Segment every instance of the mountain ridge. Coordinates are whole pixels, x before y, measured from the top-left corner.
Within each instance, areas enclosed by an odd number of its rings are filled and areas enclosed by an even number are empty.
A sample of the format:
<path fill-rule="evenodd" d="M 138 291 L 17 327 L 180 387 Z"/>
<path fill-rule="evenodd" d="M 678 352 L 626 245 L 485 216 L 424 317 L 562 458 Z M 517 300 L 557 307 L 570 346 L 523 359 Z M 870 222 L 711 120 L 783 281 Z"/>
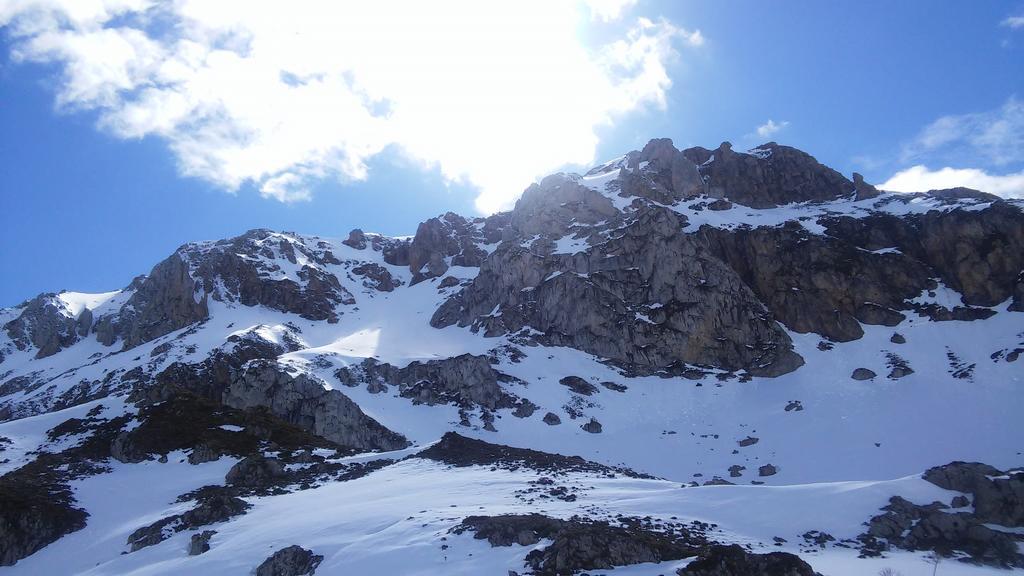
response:
<path fill-rule="evenodd" d="M 479 502 L 488 526 L 526 522 L 583 557 L 575 571 L 638 562 L 661 574 L 654 550 L 683 550 L 650 532 L 692 530 L 669 517 L 722 523 L 684 553 L 708 558 L 731 553 L 705 549 L 709 542 L 776 546 L 852 574 L 875 562 L 846 557 L 852 548 L 909 562 L 908 549 L 954 549 L 989 565 L 1014 565 L 999 529 L 982 544 L 964 539 L 985 522 L 917 475 L 955 460 L 986 461 L 1007 477 L 1005 506 L 1017 506 L 1021 398 L 1018 359 L 1024 348 L 1024 203 L 964 189 L 907 194 L 877 191 L 856 174 L 850 180 L 798 150 L 770 142 L 743 154 L 729 145 L 681 150 L 659 138 L 643 148 L 581 174 L 553 174 L 529 186 L 512 211 L 474 219 L 447 213 L 420 223 L 414 236 L 393 238 L 356 230 L 335 239 L 254 228 L 234 238 L 185 244 L 122 290 L 102 294 L 46 293 L 0 313 L 0 482 L 42 474 L 66 510 L 79 508 L 120 536 L 80 559 L 54 557 L 87 531 L 33 533 L 24 516 L 0 516 L 0 539 L 28 537 L 17 549 L 15 569 L 105 573 L 175 569 L 233 573 L 241 540 L 305 546 L 324 558 L 317 573 L 349 568 L 344 551 L 365 538 L 372 510 L 330 542 L 313 534 L 337 521 L 319 515 L 309 493 L 359 509 L 351 494 L 386 501 L 398 497 L 375 477 L 412 489 L 410 474 L 424 474 L 453 493 L 458 508 L 471 505 L 473 486 L 502 485 Z M 723 510 L 699 517 L 676 505 L 685 490 L 707 491 L 749 481 L 751 505 L 765 514 L 783 514 L 770 486 L 792 485 L 811 502 L 838 507 L 835 482 L 871 479 L 851 497 L 839 523 L 796 514 L 774 535 Z M 419 546 L 398 574 L 421 561 L 441 569 L 449 541 L 485 560 L 461 560 L 459 571 L 523 570 L 526 552 L 473 548 L 471 535 L 453 531 L 468 515 L 449 514 L 435 495 L 424 531 L 402 528 Z M 542 472 L 520 464 L 477 462 L 464 471 L 409 458 L 444 436 L 447 444 L 478 452 L 578 455 L 594 467 L 560 471 L 548 489 Z M 108 481 L 159 473 L 170 469 L 165 493 L 112 524 L 110 504 L 94 493 Z M 582 534 L 644 552 L 607 559 L 578 546 Z M 267 522 L 289 501 L 308 523 L 259 531 L 255 517 Z M 801 535 L 829 528 L 843 545 L 800 547 Z M 925 496 L 966 515 L 958 527 L 943 526 Z M 608 523 L 615 512 L 628 517 L 653 515 L 672 529 Z M 884 526 L 922 523 L 922 532 L 910 539 L 883 538 Z M 615 490 L 633 491 L 659 508 L 615 504 Z M 885 520 L 872 521 L 894 497 L 918 498 L 911 507 L 893 504 Z M 198 536 L 194 558 L 168 546 Z M 544 574 L 550 555 L 533 555 L 525 567 Z M 357 564 L 365 570 L 390 564 L 368 547 L 358 552 L 380 564 Z M 958 493 L 986 489 L 988 480 L 956 483 Z M 986 419 L 944 426 L 965 409 Z M 638 478 L 600 480 L 611 469 L 630 470 Z M 559 510 L 546 520 L 521 516 L 545 511 L 554 502 Z M 189 410 L 203 419 L 199 430 L 187 423 Z M 1008 530 L 1023 519 L 998 516 Z M 444 435 L 456 431 L 469 436 L 468 444 Z M 320 439 L 303 450 L 303 433 Z M 761 564 L 755 556 L 728 560 Z M 305 541 L 281 541 L 292 532 Z"/>

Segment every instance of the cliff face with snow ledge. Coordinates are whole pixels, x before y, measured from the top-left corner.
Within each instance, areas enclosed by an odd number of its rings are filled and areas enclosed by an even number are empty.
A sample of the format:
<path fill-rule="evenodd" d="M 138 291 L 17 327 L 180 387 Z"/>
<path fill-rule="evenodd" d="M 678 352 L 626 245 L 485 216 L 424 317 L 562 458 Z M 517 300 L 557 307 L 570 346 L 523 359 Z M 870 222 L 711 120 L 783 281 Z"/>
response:
<path fill-rule="evenodd" d="M 897 194 L 876 190 L 857 175 L 851 181 L 798 150 L 770 142 L 746 153 L 720 148 L 678 150 L 664 138 L 581 175 L 556 173 L 529 187 L 512 211 L 479 219 L 449 213 L 423 222 L 412 238 L 390 238 L 354 230 L 341 240 L 257 229 L 229 240 L 188 244 L 122 290 L 103 294 L 47 293 L 0 313 L 0 481 L 8 495 L 0 508 L 0 563 L 31 573 L 238 573 L 293 543 L 313 553 L 283 552 L 275 562 L 317 564 L 316 571 L 488 573 L 512 570 L 539 574 L 637 564 L 623 574 L 664 573 L 721 553 L 711 543 L 741 543 L 798 553 L 819 573 L 852 574 L 917 560 L 899 548 L 942 551 L 993 566 L 1018 562 L 1008 547 L 1021 526 L 1020 503 L 1024 398 L 1019 356 L 1024 350 L 1024 221 L 1021 203 L 966 189 Z M 994 472 L 956 485 L 967 505 L 914 474 L 956 460 L 986 462 Z M 486 444 L 442 443 L 459 458 L 408 458 L 452 430 Z M 120 507 L 109 500 L 109 486 L 148 486 L 160 486 Z M 888 502 L 894 496 L 953 507 L 943 514 Z M 996 523 L 975 509 L 989 498 L 985 482 L 995 482 L 996 504 Z M 633 551 L 607 557 L 580 548 L 581 533 L 607 549 Z M 796 511 L 806 505 L 842 509 L 832 520 Z M 725 503 L 742 495 L 746 507 L 774 520 L 752 519 Z M 507 548 L 499 536 L 509 529 L 533 535 Z M 572 567 L 557 564 L 559 546 L 584 559 Z M 550 517 L 466 521 L 466 517 L 511 514 Z M 615 525 L 616 514 L 661 522 Z M 547 456 L 525 456 L 501 445 L 532 449 Z M 494 464 L 512 452 L 519 465 Z M 857 560 L 855 550 L 888 557 Z M 795 486 L 784 498 L 770 487 Z M 557 453 L 584 457 L 568 464 Z M 987 529 L 983 543 L 967 539 Z"/>

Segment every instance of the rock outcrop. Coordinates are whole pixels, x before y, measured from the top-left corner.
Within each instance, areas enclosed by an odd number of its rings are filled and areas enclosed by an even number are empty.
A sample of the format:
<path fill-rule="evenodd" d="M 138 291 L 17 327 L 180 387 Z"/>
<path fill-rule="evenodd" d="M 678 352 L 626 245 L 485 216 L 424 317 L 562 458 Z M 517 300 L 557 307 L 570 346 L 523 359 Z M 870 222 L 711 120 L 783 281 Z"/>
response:
<path fill-rule="evenodd" d="M 116 317 L 107 320 L 102 330 L 98 328 L 101 342 L 111 346 L 119 335 L 123 337 L 125 350 L 206 319 L 209 313 L 208 296 L 197 281 L 191 276 L 189 264 L 179 251 L 155 266 L 147 277 L 138 284 L 137 288 Z"/>
<path fill-rule="evenodd" d="M 481 218 L 470 220 L 456 214 L 449 212 L 441 216 L 429 219 L 419 225 L 415 235 L 402 256 L 394 258 L 392 263 L 408 264 L 409 268 L 413 275 L 413 283 L 436 277 L 443 276 L 450 266 L 478 267 L 487 254 L 480 246 L 497 242 L 500 238 L 501 230 L 507 220 L 507 215 L 497 215 L 485 219 Z"/>
<path fill-rule="evenodd" d="M 733 202 L 754 208 L 769 208 L 792 203 L 835 200 L 852 196 L 855 191 L 854 184 L 834 170 L 821 164 L 813 157 L 798 149 L 769 142 L 747 153 L 734 152 L 730 143 L 724 142 L 714 151 L 701 148 L 692 148 L 682 151 L 686 157 L 699 166 L 700 173 L 707 183 L 708 195 L 715 198 L 727 198 Z"/>
<path fill-rule="evenodd" d="M 544 334 L 537 339 L 546 344 L 573 347 L 606 358 L 644 374 L 682 368 L 687 364 L 721 367 L 730 370 L 745 370 L 756 375 L 779 375 L 801 366 L 803 360 L 793 352 L 790 339 L 737 274 L 700 243 L 682 231 L 683 221 L 672 211 L 655 206 L 644 209 L 601 244 L 576 254 L 546 254 L 515 241 L 504 241 L 483 263 L 479 274 L 467 288 L 441 306 L 430 321 L 435 328 L 456 324 L 494 335 L 517 332 L 527 326 Z"/>
<path fill-rule="evenodd" d="M 323 556 L 314 554 L 310 551 L 293 544 L 277 551 L 258 566 L 255 571 L 255 576 L 312 576 L 319 565 L 323 560 Z"/>
<path fill-rule="evenodd" d="M 289 422 L 340 445 L 366 450 L 395 450 L 408 446 L 408 441 L 400 435 L 388 429 L 362 412 L 359 406 L 339 391 L 326 389 L 323 383 L 305 374 L 292 375 L 272 361 L 253 361 L 246 365 L 243 371 L 236 375 L 227 389 L 223 392 L 222 401 L 225 405 L 240 409 L 265 407 L 272 413 Z"/>
<path fill-rule="evenodd" d="M 33 346 L 37 349 L 35 358 L 43 358 L 54 354 L 78 341 L 81 337 L 88 334 L 92 323 L 92 314 L 86 309 L 76 318 L 61 299 L 55 294 L 40 295 L 20 305 L 21 313 L 14 319 L 6 323 L 3 328 L 19 350 L 25 350 Z"/>
<path fill-rule="evenodd" d="M 402 368 L 368 358 L 357 366 L 341 368 L 334 375 L 346 386 L 366 385 L 370 391 L 385 391 L 388 385 L 399 386 L 401 396 L 412 399 L 416 403 L 432 405 L 450 403 L 466 408 L 477 406 L 492 410 L 511 407 L 515 399 L 500 387 L 499 381 L 508 381 L 509 377 L 495 370 L 488 357 L 465 354 L 443 360 L 415 361 Z"/>
<path fill-rule="evenodd" d="M 797 556 L 789 553 L 779 552 L 760 554 L 748 552 L 738 545 L 717 545 L 709 547 L 699 558 L 676 572 L 680 576 L 819 576 L 807 563 Z"/>
<path fill-rule="evenodd" d="M 862 544 L 862 555 L 876 556 L 891 548 L 933 551 L 945 557 L 960 552 L 975 562 L 1002 567 L 1024 567 L 1024 554 L 1020 553 L 1012 529 L 1024 527 L 1024 471 L 1016 470 L 1004 472 L 982 463 L 955 462 L 930 469 L 923 475 L 924 479 L 940 487 L 970 494 L 970 500 L 964 496 L 954 497 L 950 504 L 936 502 L 926 505 L 917 505 L 899 496 L 892 497 L 883 512 L 869 521 L 867 532 L 858 537 Z M 963 511 L 949 510 L 966 508 L 971 503 L 974 508 Z"/>
<path fill-rule="evenodd" d="M 609 569 L 620 566 L 680 559 L 695 555 L 700 545 L 706 542 L 701 534 L 682 529 L 667 533 L 649 530 L 638 523 L 625 526 L 617 526 L 601 521 L 555 519 L 538 514 L 527 515 L 475 516 L 467 517 L 453 532 L 473 531 L 475 539 L 487 540 L 492 546 L 531 546 L 549 538 L 553 542 L 546 547 L 534 550 L 526 556 L 526 562 L 536 575 L 549 576 L 577 573 L 582 570 Z"/>

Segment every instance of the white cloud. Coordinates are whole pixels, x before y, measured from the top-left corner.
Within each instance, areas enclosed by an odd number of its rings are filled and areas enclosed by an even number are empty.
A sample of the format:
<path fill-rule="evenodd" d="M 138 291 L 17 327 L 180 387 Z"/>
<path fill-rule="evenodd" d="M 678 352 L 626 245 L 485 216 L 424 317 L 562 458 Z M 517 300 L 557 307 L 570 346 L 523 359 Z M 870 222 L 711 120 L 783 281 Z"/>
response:
<path fill-rule="evenodd" d="M 1002 175 L 993 175 L 979 169 L 958 169 L 947 167 L 932 171 L 923 165 L 916 165 L 898 172 L 885 182 L 879 185 L 880 189 L 898 192 L 917 192 L 958 187 L 966 187 L 1008 198 L 1024 198 L 1024 171 Z"/>
<path fill-rule="evenodd" d="M 987 164 L 998 166 L 1024 161 L 1024 102 L 1015 97 L 1010 97 L 1000 108 L 985 112 L 945 116 L 938 119 L 927 126 L 909 143 L 904 146 L 902 156 L 904 162 L 918 161 L 923 158 L 942 159 L 949 162 Z"/>
<path fill-rule="evenodd" d="M 637 0 L 584 0 L 591 13 L 592 18 L 602 20 L 606 22 L 617 20 L 621 17 L 622 13 L 636 4 Z"/>
<path fill-rule="evenodd" d="M 788 126 L 790 122 L 786 121 L 775 122 L 770 118 L 766 123 L 761 125 L 756 128 L 756 132 L 758 136 L 763 138 L 770 137 Z"/>
<path fill-rule="evenodd" d="M 477 205 L 484 213 L 508 207 L 530 181 L 566 163 L 591 163 L 597 143 L 596 127 L 612 123 L 616 116 L 646 107 L 665 107 L 665 92 L 673 85 L 667 69 L 680 45 L 699 46 L 705 41 L 699 31 L 684 30 L 663 19 L 613 23 L 633 2 L 629 0 L 593 0 L 583 3 L 530 0 L 502 5 L 466 0 L 431 3 L 399 0 L 352 3 L 316 0 L 281 3 L 191 0 L 17 0 L 0 4 L 0 26 L 7 26 L 15 59 L 57 64 L 62 72 L 57 104 L 63 110 L 95 109 L 102 128 L 121 138 L 159 137 L 167 142 L 184 174 L 202 178 L 230 190 L 252 182 L 264 195 L 284 201 L 309 198 L 309 185 L 319 179 L 366 179 L 368 160 L 392 145 L 426 167 L 438 167 L 447 180 L 468 182 L 480 188 Z M 602 46 L 585 46 L 576 31 L 582 26 L 598 26 L 618 39 Z"/>
<path fill-rule="evenodd" d="M 1024 28 L 1024 16 L 1012 16 L 1008 17 L 1001 22 L 1001 25 L 1013 29 Z"/>

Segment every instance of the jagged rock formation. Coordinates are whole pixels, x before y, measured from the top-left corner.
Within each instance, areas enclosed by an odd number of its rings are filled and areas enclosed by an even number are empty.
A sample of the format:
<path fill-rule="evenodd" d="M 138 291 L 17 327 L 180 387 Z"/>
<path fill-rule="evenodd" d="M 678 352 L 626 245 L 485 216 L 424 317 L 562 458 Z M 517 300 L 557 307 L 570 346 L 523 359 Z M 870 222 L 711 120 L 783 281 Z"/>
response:
<path fill-rule="evenodd" d="M 727 481 L 800 485 L 867 468 L 894 478 L 935 464 L 926 458 L 978 441 L 977 457 L 1006 463 L 1020 452 L 1007 438 L 1020 431 L 1013 386 L 1024 343 L 1017 316 L 1024 308 L 1024 219 L 1021 202 L 960 188 L 903 195 L 877 190 L 856 173 L 850 181 L 799 150 L 770 143 L 745 153 L 730 148 L 678 150 L 665 138 L 584 174 L 553 174 L 528 187 L 512 211 L 478 219 L 447 213 L 420 224 L 414 237 L 392 238 L 356 230 L 337 240 L 257 229 L 227 240 L 187 244 L 122 290 L 103 294 L 47 293 L 0 313 L 0 561 L 11 565 L 51 544 L 61 549 L 26 561 L 24 570 L 86 571 L 61 536 L 106 519 L 87 487 L 157 476 L 178 487 L 178 505 L 161 501 L 111 530 L 118 546 L 102 552 L 106 572 L 137 568 L 141 559 L 174 557 L 192 572 L 237 570 L 231 550 L 246 550 L 245 567 L 286 543 L 263 504 L 249 508 L 244 499 L 322 490 L 290 501 L 304 522 L 286 524 L 338 568 L 349 563 L 336 538 L 313 540 L 321 528 L 375 541 L 399 555 L 409 534 L 436 545 L 456 572 L 489 573 L 458 539 L 442 536 L 469 514 L 516 512 L 507 516 L 480 516 L 463 526 L 496 545 L 523 544 L 526 570 L 547 575 L 698 555 L 680 574 L 715 575 L 756 573 L 810 576 L 810 567 L 795 557 L 714 546 L 705 529 L 682 524 L 669 514 L 704 514 L 731 498 Z M 808 490 L 809 505 L 845 497 L 869 522 L 858 546 L 866 556 L 897 548 L 951 553 L 991 565 L 1021 566 L 1015 531 L 1024 526 L 1024 473 L 958 462 L 927 471 L 924 479 L 961 494 L 926 506 L 895 497 L 880 514 L 865 496 Z M 729 539 L 799 551 L 799 534 L 772 534 L 730 519 Z M 295 545 L 277 553 L 258 569 L 275 573 L 312 572 L 320 557 Z M 836 546 L 836 554 L 850 554 L 861 526 L 827 526 L 803 536 L 808 546 Z M 924 389 L 931 396 L 904 442 L 893 442 L 892 410 L 916 408 L 909 400 Z M 946 430 L 936 425 L 952 408 L 986 420 L 985 425 Z M 849 449 L 851 462 L 809 467 L 800 455 Z M 783 509 L 770 491 L 748 486 L 757 513 Z M 870 429 L 872 436 L 834 434 L 836 420 Z M 898 459 L 891 452 L 923 441 L 936 445 Z M 320 514 L 308 502 L 339 504 L 345 514 Z M 417 454 L 361 454 L 407 448 L 414 441 Z M 634 505 L 667 496 L 663 510 Z M 520 447 L 460 436 L 453 429 Z M 355 506 L 351 496 L 388 506 Z M 125 545 L 142 553 L 120 560 Z M 42 414 L 67 409 L 63 419 Z"/>
<path fill-rule="evenodd" d="M 375 420 L 365 415 L 354 402 L 337 390 L 326 390 L 323 383 L 302 374 L 295 377 L 271 361 L 253 361 L 248 364 L 223 393 L 222 400 L 225 405 L 241 409 L 267 407 L 271 412 L 285 420 L 341 445 L 368 450 L 393 450 L 405 447 L 409 442 L 400 435 L 385 428 Z"/>
<path fill-rule="evenodd" d="M 930 550 L 946 556 L 959 552 L 967 555 L 975 562 L 1002 567 L 1024 567 L 1024 555 L 1019 552 L 1014 534 L 989 527 L 996 524 L 1010 529 L 1024 526 L 1024 471 L 1016 470 L 1004 472 L 982 463 L 955 462 L 927 470 L 922 478 L 940 487 L 970 494 L 970 500 L 964 496 L 956 496 L 950 505 L 940 502 L 923 505 L 916 505 L 899 496 L 893 496 L 882 514 L 869 520 L 867 532 L 860 536 L 863 555 L 876 556 L 893 547 L 911 550 Z"/>
<path fill-rule="evenodd" d="M 707 184 L 709 197 L 726 198 L 732 201 L 755 208 L 769 208 L 786 204 L 811 201 L 826 201 L 849 197 L 855 193 L 854 184 L 834 170 L 817 162 L 813 157 L 800 150 L 771 142 L 762 145 L 748 153 L 734 152 L 730 143 L 724 142 L 714 151 L 696 147 L 683 151 L 684 156 L 699 166 L 700 172 Z"/>
<path fill-rule="evenodd" d="M 190 274 L 190 266 L 183 254 L 179 251 L 155 266 L 148 276 L 141 282 L 116 319 L 110 319 L 110 328 L 103 327 L 101 342 L 110 346 L 118 334 L 124 337 L 124 348 L 130 348 L 205 319 L 208 315 L 207 293 L 203 292 L 199 284 Z"/>
<path fill-rule="evenodd" d="M 346 386 L 355 386 L 365 383 L 370 391 L 379 392 L 386 390 L 388 385 L 399 386 L 401 396 L 429 405 L 451 403 L 464 407 L 478 406 L 489 409 L 506 408 L 513 405 L 515 399 L 499 386 L 499 380 L 509 381 L 509 377 L 494 370 L 488 357 L 466 354 L 443 360 L 435 360 L 423 362 L 415 361 L 403 368 L 399 368 L 367 358 L 359 366 L 340 368 L 334 375 Z"/>
<path fill-rule="evenodd" d="M 745 369 L 753 374 L 776 375 L 791 371 L 803 363 L 791 349 L 789 338 L 736 273 L 682 231 L 683 221 L 668 209 L 652 207 L 642 210 L 611 237 L 582 254 L 545 254 L 537 244 L 527 247 L 517 242 L 505 241 L 486 260 L 470 286 L 439 308 L 430 322 L 437 327 L 457 324 L 483 330 L 488 335 L 516 332 L 526 327 L 542 332 L 541 342 L 574 347 L 648 373 L 695 364 L 735 370 Z"/>
<path fill-rule="evenodd" d="M 92 322 L 92 314 L 86 309 L 76 318 L 61 299 L 55 294 L 42 294 L 18 306 L 22 312 L 13 320 L 6 323 L 3 328 L 19 350 L 25 350 L 32 346 L 37 347 L 36 358 L 43 358 L 54 354 L 78 341 L 82 337 L 88 335 Z"/>

